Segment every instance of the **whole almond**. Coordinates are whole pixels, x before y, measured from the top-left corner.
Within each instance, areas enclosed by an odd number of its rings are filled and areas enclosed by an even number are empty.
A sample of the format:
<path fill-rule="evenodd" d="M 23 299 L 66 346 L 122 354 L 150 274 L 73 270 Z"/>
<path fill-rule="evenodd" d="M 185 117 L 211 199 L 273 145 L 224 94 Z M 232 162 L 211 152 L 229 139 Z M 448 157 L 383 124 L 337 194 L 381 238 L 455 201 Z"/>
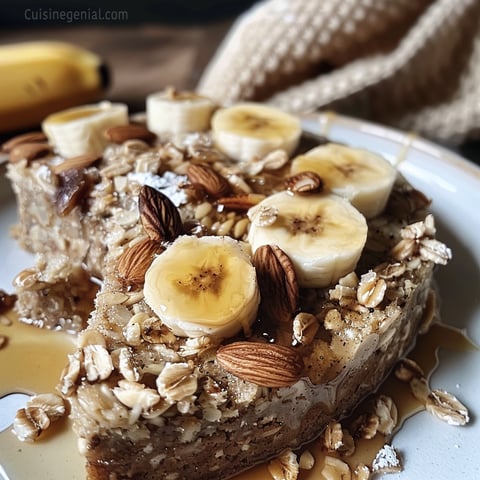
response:
<path fill-rule="evenodd" d="M 150 239 L 145 239 L 126 249 L 120 256 L 117 263 L 117 273 L 125 284 L 130 285 L 142 285 L 144 281 L 146 272 L 153 260 L 155 254 L 160 253 L 162 248 L 158 242 Z"/>
<path fill-rule="evenodd" d="M 115 143 L 120 144 L 128 140 L 136 139 L 145 141 L 147 143 L 152 141 L 157 137 L 154 133 L 148 130 L 145 126 L 137 124 L 130 124 L 126 125 L 121 125 L 108 127 L 104 132 L 104 136 L 111 142 Z"/>
<path fill-rule="evenodd" d="M 292 262 L 285 252 L 275 245 L 263 245 L 256 250 L 252 258 L 252 262 L 255 267 L 261 296 L 260 310 L 261 318 L 273 325 L 278 325 L 278 322 L 291 322 L 298 307 L 299 297 L 299 290 L 295 270 Z"/>
<path fill-rule="evenodd" d="M 178 209 L 169 198 L 157 190 L 146 185 L 142 187 L 139 196 L 139 208 L 141 221 L 146 233 L 152 240 L 159 241 L 172 241 L 183 232 L 183 224 Z"/>
<path fill-rule="evenodd" d="M 291 347 L 265 343 L 244 341 L 239 341 L 219 348 L 217 352 L 217 361 L 228 372 L 242 379 L 256 384 L 261 386 L 274 388 L 279 387 L 286 387 L 295 383 L 300 379 L 304 365 L 301 356 Z"/>
<path fill-rule="evenodd" d="M 50 168 L 56 175 L 67 170 L 72 169 L 86 168 L 90 166 L 101 158 L 101 156 L 89 154 L 85 154 L 69 158 L 60 163 Z"/>
<path fill-rule="evenodd" d="M 21 144 L 28 143 L 43 143 L 47 142 L 47 137 L 43 132 L 39 131 L 30 132 L 18 135 L 3 143 L 1 150 L 8 153 L 15 147 Z"/>
<path fill-rule="evenodd" d="M 289 177 L 285 181 L 285 187 L 293 193 L 298 194 L 309 194 L 318 193 L 323 190 L 323 180 L 314 172 L 309 171 L 305 171 Z"/>
<path fill-rule="evenodd" d="M 187 169 L 187 177 L 192 184 L 201 186 L 210 198 L 218 198 L 227 196 L 231 190 L 230 185 L 225 177 L 216 172 L 214 169 L 207 165 L 197 164 L 190 164 Z"/>
<path fill-rule="evenodd" d="M 15 163 L 25 159 L 29 162 L 36 159 L 43 157 L 50 153 L 51 149 L 48 143 L 35 142 L 33 143 L 22 143 L 14 147 L 10 150 L 9 159 L 10 163 Z"/>

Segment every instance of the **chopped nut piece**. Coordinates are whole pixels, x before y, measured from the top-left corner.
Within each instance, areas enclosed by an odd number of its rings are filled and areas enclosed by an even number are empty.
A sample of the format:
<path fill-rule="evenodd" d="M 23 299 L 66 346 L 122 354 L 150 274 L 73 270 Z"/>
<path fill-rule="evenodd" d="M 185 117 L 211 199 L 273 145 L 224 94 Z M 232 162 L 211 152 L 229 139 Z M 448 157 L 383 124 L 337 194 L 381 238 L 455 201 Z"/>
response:
<path fill-rule="evenodd" d="M 323 182 L 321 178 L 315 172 L 305 171 L 290 177 L 285 180 L 285 188 L 295 194 L 304 195 L 312 194 L 321 192 L 323 189 Z"/>
<path fill-rule="evenodd" d="M 303 312 L 299 312 L 295 317 L 293 321 L 293 339 L 298 342 L 304 345 L 308 345 L 313 341 L 318 330 L 320 325 L 315 315 L 309 313 Z"/>
<path fill-rule="evenodd" d="M 393 431 L 397 424 L 398 418 L 398 411 L 396 406 L 392 398 L 384 395 L 380 395 L 376 400 L 375 405 L 375 413 L 379 419 L 378 431 L 384 435 L 390 435 Z"/>
<path fill-rule="evenodd" d="M 8 341 L 8 337 L 6 335 L 0 334 L 0 349 L 4 348 L 7 345 Z"/>
<path fill-rule="evenodd" d="M 415 377 L 419 378 L 424 377 L 424 373 L 422 368 L 414 361 L 408 358 L 403 358 L 405 359 L 400 360 L 394 372 L 396 377 L 400 380 L 405 382 L 409 382 Z"/>
<path fill-rule="evenodd" d="M 362 463 L 358 465 L 357 465 L 353 473 L 353 475 L 352 480 L 369 480 L 371 474 L 370 470 L 368 466 Z"/>
<path fill-rule="evenodd" d="M 306 450 L 300 455 L 299 462 L 299 468 L 305 470 L 311 470 L 313 467 L 315 463 L 315 458 L 312 453 L 308 450 Z"/>
<path fill-rule="evenodd" d="M 220 210 L 224 209 L 237 211 L 244 212 L 256 205 L 265 198 L 265 195 L 252 193 L 247 193 L 228 197 L 224 197 L 220 198 L 216 201 L 217 206 Z"/>
<path fill-rule="evenodd" d="M 428 396 L 426 403 L 426 409 L 433 415 L 450 425 L 459 426 L 464 425 L 469 422 L 469 416 L 468 409 L 453 395 L 443 390 L 433 390 Z"/>
<path fill-rule="evenodd" d="M 347 463 L 344 462 L 338 458 L 326 455 L 324 461 L 324 466 L 321 473 L 326 480 L 351 480 L 351 472 L 350 468 Z"/>
<path fill-rule="evenodd" d="M 268 470 L 274 480 L 297 480 L 299 472 L 299 467 L 296 455 L 289 449 L 287 449 L 281 453 L 278 457 L 270 461 L 268 465 Z"/>
<path fill-rule="evenodd" d="M 327 330 L 329 330 L 336 331 L 341 329 L 344 324 L 341 314 L 338 309 L 330 309 L 326 314 L 324 320 L 324 325 Z"/>
<path fill-rule="evenodd" d="M 352 429 L 354 432 L 355 437 L 358 437 L 366 439 L 372 439 L 377 433 L 380 421 L 379 417 L 375 414 L 371 413 L 364 413 L 357 418 L 352 425 Z"/>
<path fill-rule="evenodd" d="M 323 444 L 329 452 L 337 451 L 342 445 L 343 435 L 342 427 L 340 423 L 336 422 L 330 422 L 327 426 L 324 432 L 323 437 Z"/>

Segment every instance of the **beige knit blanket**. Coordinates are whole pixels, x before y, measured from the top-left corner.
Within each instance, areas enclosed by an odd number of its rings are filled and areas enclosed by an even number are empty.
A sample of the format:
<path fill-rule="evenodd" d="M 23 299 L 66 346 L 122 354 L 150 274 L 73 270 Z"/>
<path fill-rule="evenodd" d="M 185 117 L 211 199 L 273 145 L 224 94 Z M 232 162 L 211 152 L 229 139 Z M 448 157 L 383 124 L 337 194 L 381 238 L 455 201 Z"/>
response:
<path fill-rule="evenodd" d="M 255 6 L 236 22 L 205 71 L 198 85 L 199 91 L 225 104 L 242 99 L 263 100 L 295 113 L 329 110 L 364 118 L 409 130 L 442 142 L 457 143 L 473 138 L 480 138 L 480 0 L 268 0 Z"/>

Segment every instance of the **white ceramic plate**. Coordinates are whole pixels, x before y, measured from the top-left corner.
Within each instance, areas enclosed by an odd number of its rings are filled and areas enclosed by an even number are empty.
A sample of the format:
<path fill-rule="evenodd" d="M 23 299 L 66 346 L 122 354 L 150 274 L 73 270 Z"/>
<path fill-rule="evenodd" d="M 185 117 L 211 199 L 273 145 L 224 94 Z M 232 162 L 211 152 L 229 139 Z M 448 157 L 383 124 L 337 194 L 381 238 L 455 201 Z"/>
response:
<path fill-rule="evenodd" d="M 436 218 L 439 238 L 450 246 L 455 254 L 448 266 L 437 269 L 437 277 L 440 289 L 442 318 L 445 323 L 465 330 L 468 335 L 478 346 L 480 339 L 480 169 L 452 152 L 411 135 L 387 128 L 332 114 L 327 114 L 305 119 L 305 130 L 327 136 L 332 140 L 378 152 L 393 162 L 412 184 L 433 199 L 432 209 Z M 386 477 L 390 480 L 432 478 L 437 480 L 468 479 L 480 478 L 480 462 L 478 452 L 478 443 L 480 439 L 480 427 L 478 423 L 480 390 L 480 351 L 440 351 L 440 365 L 431 379 L 431 388 L 441 388 L 452 392 L 470 408 L 471 423 L 464 427 L 449 426 L 425 413 L 420 413 L 409 419 L 394 439 L 393 444 L 401 453 L 405 461 L 404 472 Z M 0 268 L 0 288 L 11 292 L 11 280 L 20 269 L 31 265 L 31 256 L 22 252 L 8 234 L 10 225 L 15 222 L 15 205 L 13 195 L 7 182 L 0 178 L 0 249 L 3 264 Z M 16 479 L 25 478 L 19 471 Z"/>

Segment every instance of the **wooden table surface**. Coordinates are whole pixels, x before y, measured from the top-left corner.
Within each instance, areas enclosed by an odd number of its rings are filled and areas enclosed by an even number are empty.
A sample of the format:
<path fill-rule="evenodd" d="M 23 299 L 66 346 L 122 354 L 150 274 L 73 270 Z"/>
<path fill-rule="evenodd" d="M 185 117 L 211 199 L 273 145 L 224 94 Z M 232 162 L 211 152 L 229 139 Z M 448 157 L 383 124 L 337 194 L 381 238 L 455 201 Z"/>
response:
<path fill-rule="evenodd" d="M 0 30 L 0 44 L 37 40 L 56 40 L 70 42 L 86 48 L 102 56 L 110 68 L 112 79 L 111 85 L 105 96 L 108 100 L 126 102 L 132 113 L 145 110 L 145 99 L 148 94 L 162 89 L 170 85 L 180 88 L 195 88 L 201 74 L 234 21 L 236 17 L 226 16 L 216 20 L 199 24 L 188 24 L 148 23 L 108 26 L 95 24 L 52 26 L 37 28 L 9 28 Z M 480 141 L 472 141 L 459 146 L 455 149 L 462 155 L 480 165 Z"/>

